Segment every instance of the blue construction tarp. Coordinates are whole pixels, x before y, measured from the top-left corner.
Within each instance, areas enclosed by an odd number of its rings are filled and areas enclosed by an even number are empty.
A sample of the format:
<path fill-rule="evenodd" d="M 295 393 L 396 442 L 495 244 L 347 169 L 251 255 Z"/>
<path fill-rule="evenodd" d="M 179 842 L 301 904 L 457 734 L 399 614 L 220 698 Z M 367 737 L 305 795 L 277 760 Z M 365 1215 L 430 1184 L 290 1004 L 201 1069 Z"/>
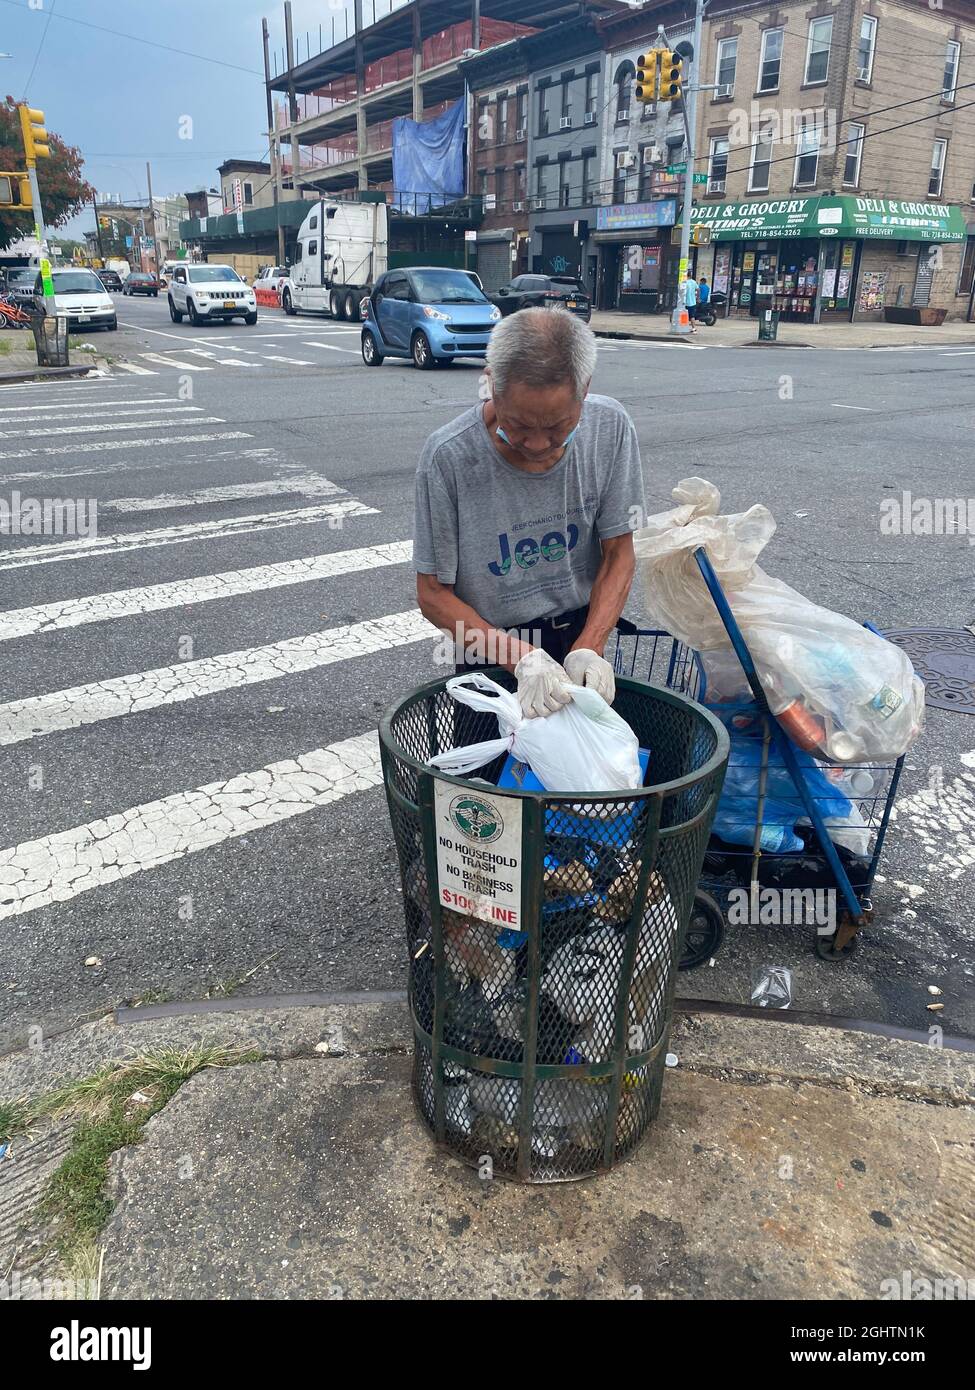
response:
<path fill-rule="evenodd" d="M 457 101 L 438 116 L 428 122 L 417 122 L 405 116 L 393 121 L 393 206 L 403 213 L 421 215 L 456 201 L 464 195 L 464 101 Z"/>

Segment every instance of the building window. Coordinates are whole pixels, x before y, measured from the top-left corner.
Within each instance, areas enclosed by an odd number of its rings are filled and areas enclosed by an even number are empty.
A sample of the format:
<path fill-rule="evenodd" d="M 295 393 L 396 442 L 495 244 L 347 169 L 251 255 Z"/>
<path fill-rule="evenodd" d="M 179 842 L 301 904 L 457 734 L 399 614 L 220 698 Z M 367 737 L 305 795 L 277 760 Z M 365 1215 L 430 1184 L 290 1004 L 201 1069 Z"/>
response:
<path fill-rule="evenodd" d="M 957 293 L 971 295 L 975 279 L 975 237 L 969 237 L 966 243 Z"/>
<path fill-rule="evenodd" d="M 547 165 L 541 164 L 536 167 L 536 197 L 544 202 L 547 196 L 546 179 Z"/>
<path fill-rule="evenodd" d="M 833 21 L 832 17 L 812 19 L 809 25 L 805 75 L 804 84 L 826 83 L 828 76 L 830 49 Z"/>
<path fill-rule="evenodd" d="M 562 82 L 561 93 L 561 117 L 563 121 L 567 120 L 571 120 L 571 84 L 568 80 Z"/>
<path fill-rule="evenodd" d="M 770 29 L 763 32 L 758 92 L 773 92 L 779 88 L 784 33 L 783 29 Z"/>
<path fill-rule="evenodd" d="M 639 202 L 649 201 L 652 191 L 653 185 L 653 166 L 647 162 L 645 155 L 647 146 L 640 150 L 638 157 L 640 161 L 638 197 Z"/>
<path fill-rule="evenodd" d="M 869 83 L 872 76 L 872 69 L 874 58 L 877 23 L 876 17 L 864 16 L 862 20 L 856 60 L 856 80 Z"/>
<path fill-rule="evenodd" d="M 560 166 L 559 201 L 559 206 L 565 208 L 572 205 L 572 196 L 569 161 L 563 161 Z"/>
<path fill-rule="evenodd" d="M 948 40 L 946 47 L 942 99 L 950 103 L 954 103 L 957 84 L 957 78 L 960 56 L 960 42 Z"/>
<path fill-rule="evenodd" d="M 543 87 L 538 89 L 538 136 L 546 136 L 549 132 L 549 87 Z"/>
<path fill-rule="evenodd" d="M 944 139 L 936 139 L 933 144 L 931 168 L 928 191 L 929 196 L 940 197 L 942 193 L 943 181 L 948 141 Z"/>
<path fill-rule="evenodd" d="M 617 72 L 615 81 L 617 90 L 615 123 L 629 122 L 632 81 L 636 69 L 630 62 L 621 66 Z"/>
<path fill-rule="evenodd" d="M 502 144 L 507 144 L 508 138 L 508 102 L 507 97 L 498 98 L 497 109 L 497 143 Z"/>
<path fill-rule="evenodd" d="M 818 169 L 818 162 L 822 129 L 817 123 L 804 121 L 800 127 L 797 138 L 797 150 L 794 182 L 796 187 L 815 185 Z"/>
<path fill-rule="evenodd" d="M 848 187 L 855 187 L 859 184 L 862 153 L 862 144 L 865 128 L 862 124 L 854 123 L 849 123 L 847 127 L 847 138 L 843 177 L 843 186 Z"/>
<path fill-rule="evenodd" d="M 765 192 L 769 191 L 771 161 L 774 138 L 771 130 L 757 132 L 753 135 L 748 187 L 748 192 Z"/>
<path fill-rule="evenodd" d="M 598 72 L 590 72 L 586 74 L 585 97 L 585 115 L 595 118 L 597 107 Z"/>
<path fill-rule="evenodd" d="M 592 178 L 593 166 L 593 156 L 585 155 L 582 161 L 582 202 L 586 207 L 593 202 L 594 191 Z"/>
<path fill-rule="evenodd" d="M 619 155 L 628 153 L 624 150 L 614 152 L 613 202 L 617 204 L 626 202 L 627 169 L 619 165 Z"/>
<path fill-rule="evenodd" d="M 479 191 L 482 200 L 486 200 L 489 190 L 489 175 L 488 171 L 483 169 L 478 171 Z"/>
<path fill-rule="evenodd" d="M 517 130 L 527 133 L 528 117 L 528 91 L 523 91 L 518 94 L 518 103 L 517 126 Z"/>
<path fill-rule="evenodd" d="M 244 204 L 249 206 L 253 204 L 253 185 L 249 182 L 243 182 L 243 198 Z"/>
<path fill-rule="evenodd" d="M 724 192 L 727 174 L 729 142 L 725 136 L 711 139 L 707 189 L 708 194 Z"/>
<path fill-rule="evenodd" d="M 737 56 L 737 37 L 718 41 L 715 73 L 716 97 L 731 97 L 734 91 Z"/>

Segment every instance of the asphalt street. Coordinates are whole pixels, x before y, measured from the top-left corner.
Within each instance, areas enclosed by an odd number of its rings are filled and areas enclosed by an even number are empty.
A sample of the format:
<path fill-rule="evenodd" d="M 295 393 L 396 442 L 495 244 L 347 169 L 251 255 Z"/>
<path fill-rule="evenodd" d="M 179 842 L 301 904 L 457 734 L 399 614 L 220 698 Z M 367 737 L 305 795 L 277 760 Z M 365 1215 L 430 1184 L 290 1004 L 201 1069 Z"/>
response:
<path fill-rule="evenodd" d="M 238 993 L 402 988 L 406 972 L 400 887 L 373 737 L 381 712 L 395 697 L 436 674 L 433 637 L 417 615 L 410 557 L 414 465 L 426 436 L 475 401 L 482 367 L 474 361 L 427 374 L 395 361 L 371 371 L 360 361 L 356 326 L 262 310 L 257 327 L 173 325 L 164 300 L 118 299 L 120 333 L 92 339 L 119 358 L 102 377 L 0 388 L 0 494 L 98 500 L 98 539 L 7 537 L 0 544 L 0 1041 L 8 1043 L 129 1001 Z M 882 627 L 965 627 L 975 621 L 973 553 L 966 536 L 883 536 L 880 503 L 908 489 L 917 498 L 970 496 L 975 353 L 951 350 L 842 351 L 710 348 L 702 329 L 693 348 L 619 341 L 602 343 L 595 389 L 619 398 L 638 425 L 651 510 L 668 508 L 676 481 L 695 473 L 719 485 L 727 511 L 765 502 L 779 523 L 762 566 L 817 602 Z M 763 965 L 790 967 L 796 1008 L 975 1036 L 973 885 L 975 858 L 975 717 L 930 709 L 925 734 L 910 755 L 875 897 L 876 915 L 851 959 L 832 965 L 816 959 L 807 927 L 731 930 L 712 964 L 681 976 L 681 994 L 746 1004 Z M 943 1013 L 931 1015 L 929 984 L 942 989 Z M 95 840 L 101 867 L 76 856 Z M 627 614 L 644 616 L 638 587 Z"/>

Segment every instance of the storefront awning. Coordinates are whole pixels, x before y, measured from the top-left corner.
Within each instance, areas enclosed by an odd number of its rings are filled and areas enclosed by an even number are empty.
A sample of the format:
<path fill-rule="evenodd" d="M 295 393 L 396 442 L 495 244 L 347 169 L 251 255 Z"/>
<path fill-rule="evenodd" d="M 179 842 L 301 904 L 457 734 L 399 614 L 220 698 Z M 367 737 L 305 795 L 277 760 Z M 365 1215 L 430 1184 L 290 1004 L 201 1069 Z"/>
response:
<path fill-rule="evenodd" d="M 830 237 L 902 240 L 936 243 L 965 241 L 967 233 L 964 216 L 958 208 L 938 203 L 882 198 L 864 198 L 853 196 L 813 195 L 807 198 L 755 199 L 737 203 L 712 203 L 696 206 L 692 209 L 692 223 L 709 226 L 713 241 Z"/>

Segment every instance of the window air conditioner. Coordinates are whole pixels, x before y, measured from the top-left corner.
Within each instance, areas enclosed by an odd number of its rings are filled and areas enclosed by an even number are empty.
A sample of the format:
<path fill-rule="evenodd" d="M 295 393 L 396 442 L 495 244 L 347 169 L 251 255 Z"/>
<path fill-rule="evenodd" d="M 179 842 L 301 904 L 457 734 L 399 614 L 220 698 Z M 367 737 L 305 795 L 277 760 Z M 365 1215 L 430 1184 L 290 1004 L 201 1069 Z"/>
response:
<path fill-rule="evenodd" d="M 865 82 L 869 80 L 869 68 L 863 67 L 858 67 L 856 71 L 856 79 Z"/>
<path fill-rule="evenodd" d="M 643 151 L 643 164 L 652 164 L 662 162 L 662 152 L 660 146 L 656 145 L 647 146 Z"/>
<path fill-rule="evenodd" d="M 630 116 L 630 107 L 624 107 L 618 108 L 616 114 L 616 123 L 622 123 L 628 121 Z"/>
<path fill-rule="evenodd" d="M 591 125 L 595 123 L 596 119 L 596 111 L 587 111 L 584 115 L 584 124 Z"/>
<path fill-rule="evenodd" d="M 570 129 L 572 125 L 572 121 L 571 116 L 562 116 L 560 119 L 560 129 Z"/>
<path fill-rule="evenodd" d="M 717 85 L 715 92 L 715 97 L 732 97 L 734 90 L 734 84 L 731 83 Z"/>
<path fill-rule="evenodd" d="M 714 193 L 725 193 L 725 179 L 709 179 L 707 186 L 707 190 L 709 194 Z"/>
<path fill-rule="evenodd" d="M 524 210 L 524 203 L 521 201 L 515 201 L 512 205 L 512 210 L 515 212 L 520 212 Z"/>
<path fill-rule="evenodd" d="M 542 210 L 545 206 L 545 199 L 542 197 L 534 197 L 531 201 L 533 210 Z"/>
<path fill-rule="evenodd" d="M 517 128 L 515 136 L 516 141 L 524 141 L 526 138 L 526 128 Z"/>
<path fill-rule="evenodd" d="M 628 169 L 633 167 L 636 161 L 635 157 L 631 152 L 625 151 L 621 151 L 617 153 L 616 164 L 616 169 Z"/>

